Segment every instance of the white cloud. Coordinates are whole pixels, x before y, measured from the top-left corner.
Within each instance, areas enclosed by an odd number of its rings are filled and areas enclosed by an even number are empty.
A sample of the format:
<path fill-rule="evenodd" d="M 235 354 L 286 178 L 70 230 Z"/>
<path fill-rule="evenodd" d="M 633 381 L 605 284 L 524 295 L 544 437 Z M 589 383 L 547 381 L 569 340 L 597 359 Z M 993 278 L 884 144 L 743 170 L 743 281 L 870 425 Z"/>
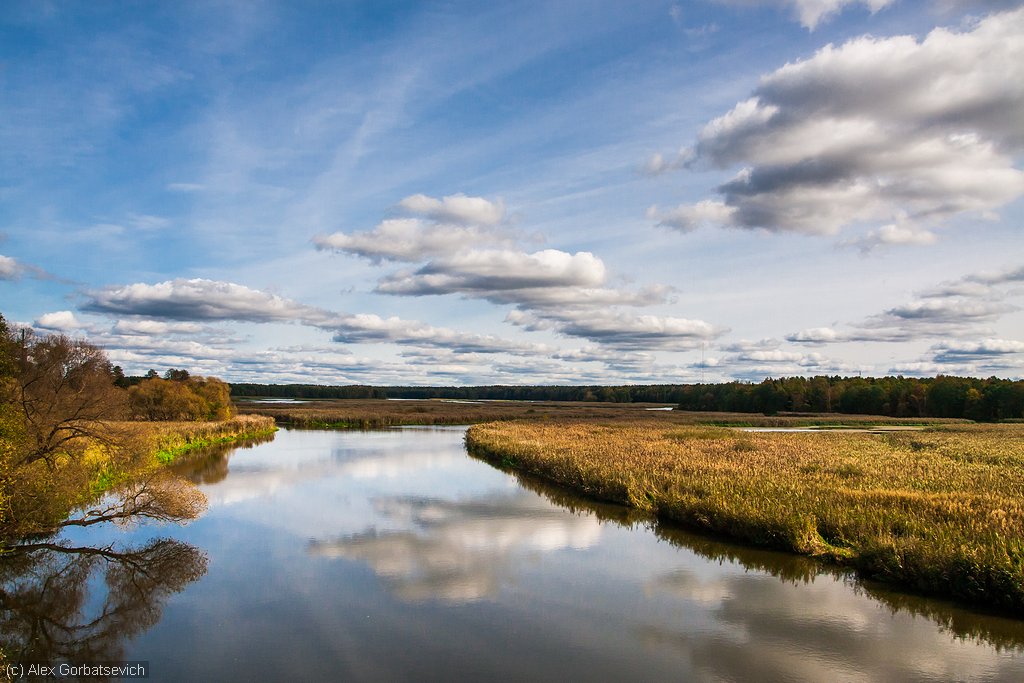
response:
<path fill-rule="evenodd" d="M 841 335 L 835 330 L 829 327 L 819 327 L 815 328 L 810 328 L 787 336 L 786 340 L 790 342 L 800 343 L 819 344 L 833 342 L 841 340 Z"/>
<path fill-rule="evenodd" d="M 882 246 L 922 246 L 931 245 L 936 242 L 937 237 L 934 233 L 916 226 L 905 226 L 897 224 L 887 224 L 875 230 L 871 230 L 861 237 L 857 239 L 845 241 L 843 245 L 854 246 L 860 249 L 862 253 L 868 253 Z"/>
<path fill-rule="evenodd" d="M 37 279 L 46 280 L 58 279 L 39 267 L 24 263 L 12 257 L 0 255 L 0 281 L 16 281 L 25 276 Z"/>
<path fill-rule="evenodd" d="M 481 197 L 470 197 L 459 193 L 438 199 L 421 194 L 417 194 L 407 197 L 400 201 L 398 206 L 410 214 L 420 215 L 437 222 L 447 222 L 470 225 L 492 226 L 501 223 L 505 216 L 505 208 L 503 200 L 491 201 Z"/>
<path fill-rule="evenodd" d="M 318 312 L 312 308 L 284 298 L 234 283 L 196 278 L 172 280 L 150 285 L 142 283 L 110 287 L 90 292 L 83 310 L 102 313 L 184 321 L 231 320 L 254 322 L 280 322 L 318 317 Z"/>
<path fill-rule="evenodd" d="M 513 310 L 505 319 L 509 322 L 529 330 L 550 329 L 565 336 L 583 338 L 610 348 L 640 351 L 658 349 L 691 349 L 699 346 L 702 342 L 719 336 L 727 331 L 704 321 L 667 316 L 641 315 L 630 312 L 611 309 L 591 311 L 575 311 L 570 309 L 562 312 L 527 313 Z"/>
<path fill-rule="evenodd" d="M 428 224 L 416 218 L 382 220 L 372 231 L 357 233 L 336 232 L 330 235 L 313 237 L 314 244 L 320 249 L 328 249 L 365 257 L 374 261 L 389 260 L 414 262 L 464 249 L 472 246 L 501 244 L 510 241 L 505 237 L 472 225 Z"/>
<path fill-rule="evenodd" d="M 20 278 L 23 272 L 23 268 L 18 261 L 11 257 L 0 255 L 0 280 L 15 280 Z"/>
<path fill-rule="evenodd" d="M 35 327 L 47 330 L 63 332 L 70 331 L 82 328 L 82 324 L 71 311 L 66 310 L 42 314 L 34 323 Z"/>
<path fill-rule="evenodd" d="M 693 149 L 688 147 L 684 147 L 675 154 L 674 158 L 668 160 L 660 153 L 655 153 L 650 156 L 641 168 L 641 172 L 645 175 L 654 176 L 683 168 L 693 159 L 694 155 Z"/>
<path fill-rule="evenodd" d="M 850 224 L 906 221 L 920 226 L 886 227 L 875 232 L 868 243 L 925 243 L 932 239 L 921 224 L 933 223 L 958 214 L 991 212 L 1024 194 L 1024 173 L 1014 163 L 1024 144 L 1024 9 L 988 17 L 962 33 L 937 27 L 921 42 L 908 35 L 889 38 L 859 37 L 840 46 L 827 45 L 809 59 L 790 63 L 763 78 L 754 95 L 704 127 L 695 149 L 697 161 L 723 168 L 742 163 L 746 167 L 718 190 L 722 198 L 676 208 L 674 227 L 687 230 L 707 221 L 733 227 L 832 235 Z"/>
<path fill-rule="evenodd" d="M 725 225 L 730 223 L 736 209 L 720 201 L 714 200 L 703 200 L 691 205 L 682 205 L 663 211 L 656 206 L 651 206 L 646 213 L 647 219 L 656 220 L 658 226 L 676 229 L 684 233 L 692 231 L 702 227 Z"/>
<path fill-rule="evenodd" d="M 828 327 L 811 328 L 785 336 L 788 342 L 819 344 L 855 341 L 900 342 L 939 337 L 958 339 L 978 338 L 991 333 L 987 326 L 1020 309 L 1017 305 L 1010 303 L 1008 294 L 998 288 L 1024 280 L 1024 267 L 1014 267 L 1001 270 L 969 274 L 955 281 L 948 281 L 937 286 L 920 291 L 913 300 L 887 309 L 851 325 L 847 332 Z"/>
<path fill-rule="evenodd" d="M 546 287 L 595 287 L 603 283 L 606 274 L 604 263 L 590 252 L 568 253 L 552 249 L 529 253 L 512 250 L 480 249 L 463 251 L 432 261 L 413 273 L 392 275 L 382 280 L 376 290 L 382 293 L 412 295 L 502 291 Z"/>
<path fill-rule="evenodd" d="M 1017 354 L 1024 354 L 1024 342 L 992 338 L 976 341 L 952 341 L 940 342 L 929 349 L 934 353 L 934 361 L 939 363 L 962 362 L 981 359 L 997 358 Z"/>
<path fill-rule="evenodd" d="M 323 328 L 335 330 L 334 341 L 346 343 L 390 342 L 400 344 L 445 348 L 456 352 L 531 354 L 550 352 L 547 347 L 537 344 L 511 342 L 491 335 L 469 334 L 395 317 L 383 318 L 374 314 L 359 314 L 349 315 L 341 314 L 323 322 Z"/>

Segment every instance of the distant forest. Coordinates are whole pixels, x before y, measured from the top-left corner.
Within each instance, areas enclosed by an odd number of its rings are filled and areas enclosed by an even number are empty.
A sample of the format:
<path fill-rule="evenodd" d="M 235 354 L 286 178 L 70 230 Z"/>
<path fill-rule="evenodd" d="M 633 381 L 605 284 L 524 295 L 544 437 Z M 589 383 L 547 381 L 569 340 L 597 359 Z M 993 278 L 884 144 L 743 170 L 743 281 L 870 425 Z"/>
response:
<path fill-rule="evenodd" d="M 933 378 L 884 377 L 877 378 L 815 376 L 768 379 L 756 384 L 735 382 L 717 384 L 596 386 L 486 386 L 452 387 L 374 386 L 327 386 L 300 384 L 274 385 L 239 383 L 231 384 L 232 397 L 281 397 L 315 399 L 427 399 L 570 401 L 674 403 L 684 410 L 775 414 L 783 412 L 841 413 L 909 417 L 967 418 L 978 421 L 994 421 L 1024 418 L 1024 380 L 986 379 L 941 376 Z"/>

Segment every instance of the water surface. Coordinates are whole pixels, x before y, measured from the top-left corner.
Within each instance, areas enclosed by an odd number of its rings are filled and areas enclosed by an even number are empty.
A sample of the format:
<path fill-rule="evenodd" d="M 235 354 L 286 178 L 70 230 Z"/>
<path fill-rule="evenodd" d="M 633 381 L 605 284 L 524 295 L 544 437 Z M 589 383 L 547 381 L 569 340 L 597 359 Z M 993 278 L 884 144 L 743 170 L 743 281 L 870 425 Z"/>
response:
<path fill-rule="evenodd" d="M 3 566 L 3 647 L 11 653 L 43 653 L 52 658 L 149 660 L 152 680 L 441 680 L 476 678 L 527 680 L 802 680 L 1024 681 L 1024 622 L 982 614 L 864 584 L 802 558 L 730 544 L 651 523 L 620 506 L 595 504 L 540 482 L 517 478 L 466 455 L 463 445 L 464 428 L 408 428 L 374 432 L 280 431 L 272 442 L 206 457 L 181 468 L 206 494 L 210 508 L 188 526 L 148 524 L 125 530 L 111 525 L 76 531 L 60 539 L 80 552 L 43 551 Z"/>

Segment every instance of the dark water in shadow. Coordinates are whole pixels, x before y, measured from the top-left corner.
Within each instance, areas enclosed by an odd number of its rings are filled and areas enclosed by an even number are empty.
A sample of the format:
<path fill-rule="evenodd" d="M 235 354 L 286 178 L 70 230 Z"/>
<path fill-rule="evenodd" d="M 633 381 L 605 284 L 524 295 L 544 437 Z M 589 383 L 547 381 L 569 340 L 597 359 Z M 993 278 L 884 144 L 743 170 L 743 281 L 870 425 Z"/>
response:
<path fill-rule="evenodd" d="M 373 432 L 281 431 L 271 443 L 193 459 L 178 470 L 200 486 L 210 502 L 206 514 L 186 526 L 146 524 L 127 529 L 109 525 L 81 529 L 56 540 L 70 547 L 145 551 L 167 557 L 134 577 L 98 555 L 88 559 L 25 559 L 0 563 L 4 606 L 0 634 L 6 653 L 150 661 L 151 680 L 442 680 L 480 678 L 511 680 L 877 680 L 881 681 L 1024 680 L 1024 621 L 978 614 L 949 605 L 864 585 L 806 559 L 730 544 L 655 524 L 622 507 L 594 503 L 534 480 L 511 476 L 465 455 L 462 428 L 424 428 Z M 120 615 L 103 628 L 78 630 L 78 643 L 47 650 L 37 640 L 47 610 L 55 610 L 53 622 L 76 627 L 109 613 Z"/>

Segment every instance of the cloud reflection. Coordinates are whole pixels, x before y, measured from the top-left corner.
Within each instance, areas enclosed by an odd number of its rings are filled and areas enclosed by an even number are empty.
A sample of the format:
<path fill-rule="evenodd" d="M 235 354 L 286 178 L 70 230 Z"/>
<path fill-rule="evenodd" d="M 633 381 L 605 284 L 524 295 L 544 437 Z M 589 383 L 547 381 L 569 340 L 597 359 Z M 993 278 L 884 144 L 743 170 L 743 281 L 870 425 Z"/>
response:
<path fill-rule="evenodd" d="M 1021 663 L 1010 650 L 994 656 L 992 652 L 936 628 L 928 619 L 916 619 L 912 613 L 888 609 L 883 603 L 864 599 L 840 578 L 821 574 L 812 582 L 787 583 L 757 572 L 728 573 L 705 577 L 687 569 L 678 569 L 658 577 L 648 584 L 648 593 L 653 596 L 669 594 L 707 611 L 712 627 L 700 633 L 684 626 L 648 623 L 637 630 L 643 643 L 681 648 L 700 671 L 719 680 L 913 680 L 936 681 L 959 680 L 1020 680 Z"/>
<path fill-rule="evenodd" d="M 591 516 L 571 514 L 531 495 L 515 494 L 459 501 L 411 497 L 382 498 L 375 501 L 375 508 L 384 520 L 412 528 L 380 531 L 375 529 L 333 540 L 311 542 L 310 549 L 314 554 L 366 562 L 377 574 L 391 593 L 400 599 L 410 601 L 439 600 L 449 602 L 477 601 L 495 595 L 517 561 L 532 554 L 567 549 L 584 550 L 597 542 L 601 533 L 600 522 Z"/>

